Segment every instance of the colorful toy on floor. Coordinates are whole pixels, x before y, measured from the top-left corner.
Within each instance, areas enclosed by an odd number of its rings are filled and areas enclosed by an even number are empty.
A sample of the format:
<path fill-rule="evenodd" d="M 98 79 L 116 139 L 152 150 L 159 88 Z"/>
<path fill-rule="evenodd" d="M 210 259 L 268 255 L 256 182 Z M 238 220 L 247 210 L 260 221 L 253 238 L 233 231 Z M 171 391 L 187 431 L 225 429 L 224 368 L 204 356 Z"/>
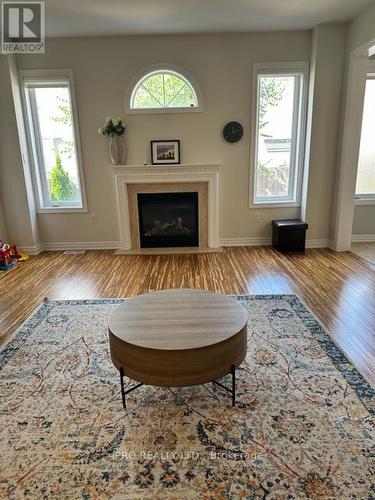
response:
<path fill-rule="evenodd" d="M 25 252 L 20 252 L 20 259 L 19 257 L 18 262 L 23 262 L 29 259 L 29 254 L 28 254 Z"/>
<path fill-rule="evenodd" d="M 11 264 L 12 263 L 11 250 L 10 245 L 9 245 L 2 241 L 0 241 L 0 263 L 1 265 L 6 266 L 7 269 Z"/>
<path fill-rule="evenodd" d="M 18 248 L 15 244 L 10 245 L 4 241 L 0 239 L 0 270 L 8 270 L 12 268 L 17 262 L 26 260 L 29 258 L 28 254 L 20 252 Z"/>

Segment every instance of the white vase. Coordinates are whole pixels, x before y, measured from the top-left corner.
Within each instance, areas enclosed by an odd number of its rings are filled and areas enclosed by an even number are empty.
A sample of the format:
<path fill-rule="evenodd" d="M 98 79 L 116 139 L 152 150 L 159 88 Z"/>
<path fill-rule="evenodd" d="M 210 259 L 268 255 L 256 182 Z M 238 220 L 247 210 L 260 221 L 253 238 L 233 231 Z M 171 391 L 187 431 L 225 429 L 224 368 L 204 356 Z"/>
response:
<path fill-rule="evenodd" d="M 109 152 L 111 161 L 113 165 L 124 165 L 126 160 L 126 156 L 127 152 L 125 143 L 122 136 L 115 135 L 110 137 L 109 146 Z"/>

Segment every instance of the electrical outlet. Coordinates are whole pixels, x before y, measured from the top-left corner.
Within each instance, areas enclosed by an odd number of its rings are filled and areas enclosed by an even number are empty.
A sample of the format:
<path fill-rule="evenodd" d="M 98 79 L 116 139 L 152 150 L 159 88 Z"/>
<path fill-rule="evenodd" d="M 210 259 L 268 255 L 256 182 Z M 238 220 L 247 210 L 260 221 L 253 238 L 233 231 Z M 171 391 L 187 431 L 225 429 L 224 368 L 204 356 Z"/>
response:
<path fill-rule="evenodd" d="M 97 215 L 95 214 L 89 214 L 89 224 L 92 225 L 97 224 L 98 220 Z"/>

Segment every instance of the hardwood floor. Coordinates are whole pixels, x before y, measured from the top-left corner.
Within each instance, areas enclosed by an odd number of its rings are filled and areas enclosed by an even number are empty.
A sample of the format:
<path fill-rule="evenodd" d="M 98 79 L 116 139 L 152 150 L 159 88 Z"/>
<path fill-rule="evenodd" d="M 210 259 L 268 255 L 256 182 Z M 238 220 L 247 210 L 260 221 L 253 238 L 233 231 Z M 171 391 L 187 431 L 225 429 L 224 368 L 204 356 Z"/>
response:
<path fill-rule="evenodd" d="M 352 253 L 353 253 L 361 257 L 370 262 L 370 263 L 375 265 L 375 242 L 360 242 L 356 243 L 352 243 L 351 249 Z"/>
<path fill-rule="evenodd" d="M 315 314 L 361 372 L 375 384 L 375 266 L 351 253 L 335 253 L 327 249 L 309 250 L 304 254 L 282 255 L 267 247 L 226 248 L 222 253 L 183 255 L 135 256 L 114 255 L 113 251 L 91 251 L 81 255 L 64 255 L 59 252 L 42 254 L 18 265 L 15 269 L 7 273 L 0 273 L 0 344 L 5 342 L 14 331 L 44 298 L 61 299 L 112 297 L 131 297 L 152 290 L 183 287 L 210 290 L 228 294 L 297 294 Z"/>

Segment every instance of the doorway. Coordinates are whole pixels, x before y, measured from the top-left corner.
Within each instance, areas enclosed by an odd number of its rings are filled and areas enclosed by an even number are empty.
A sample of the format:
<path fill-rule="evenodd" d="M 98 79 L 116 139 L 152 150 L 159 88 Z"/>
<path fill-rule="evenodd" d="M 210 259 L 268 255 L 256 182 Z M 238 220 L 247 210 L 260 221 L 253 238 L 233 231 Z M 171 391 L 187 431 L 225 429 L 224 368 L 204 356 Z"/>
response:
<path fill-rule="evenodd" d="M 365 96 L 369 71 L 370 55 L 374 53 L 375 39 L 350 52 L 345 109 L 342 134 L 338 181 L 332 248 L 337 251 L 350 251 L 352 244 L 352 236 L 355 211 L 355 202 L 357 179 L 357 171 L 361 139 L 362 123 Z"/>
<path fill-rule="evenodd" d="M 369 62 L 366 81 L 361 133 L 358 163 L 355 194 L 355 202 L 353 218 L 352 237 L 352 244 L 351 248 L 352 252 L 357 254 L 375 264 L 375 61 Z"/>

